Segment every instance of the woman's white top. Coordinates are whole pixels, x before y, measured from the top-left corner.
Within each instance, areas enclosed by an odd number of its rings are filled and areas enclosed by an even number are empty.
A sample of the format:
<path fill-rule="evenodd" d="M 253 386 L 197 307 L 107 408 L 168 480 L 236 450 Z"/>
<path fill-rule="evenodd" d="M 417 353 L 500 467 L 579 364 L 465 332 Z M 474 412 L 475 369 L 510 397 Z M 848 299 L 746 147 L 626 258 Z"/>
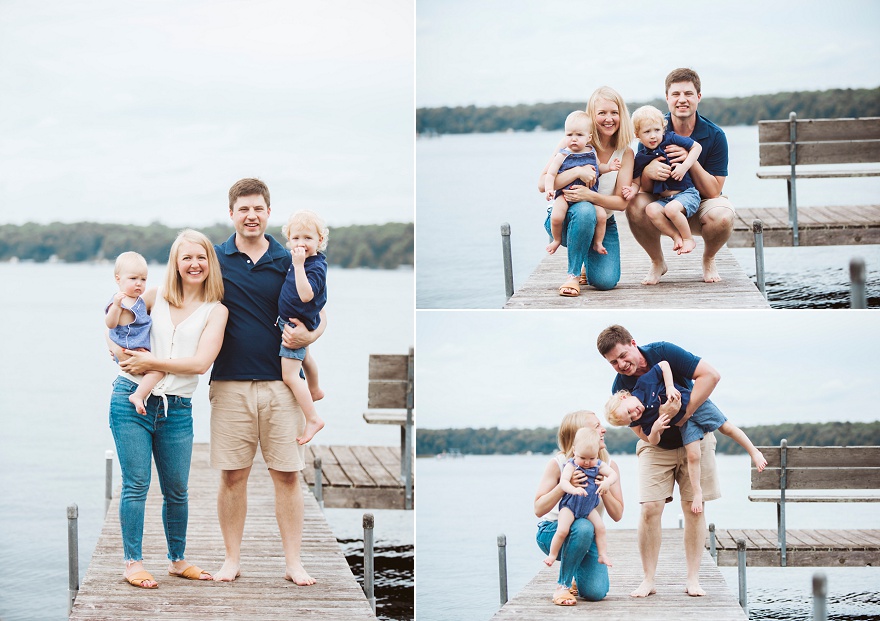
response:
<path fill-rule="evenodd" d="M 618 171 L 612 171 L 608 173 L 601 174 L 598 179 L 598 184 L 597 193 L 604 195 L 612 195 L 615 187 L 618 175 Z M 625 147 L 613 152 L 612 156 L 608 159 L 610 163 L 615 157 L 623 161 L 623 152 L 630 147 Z"/>
<path fill-rule="evenodd" d="M 547 521 L 558 521 L 559 506 L 559 502 L 557 502 L 553 509 L 540 518 L 540 522 Z M 563 453 L 559 452 L 554 455 L 554 459 L 559 467 L 560 471 L 560 480 L 563 469 L 568 461 L 568 458 Z M 601 514 L 604 514 L 604 505 L 601 497 L 597 509 Z M 615 151 L 615 156 L 617 156 Z M 614 174 L 616 175 L 616 170 Z"/>
<path fill-rule="evenodd" d="M 192 357 L 196 354 L 201 336 L 207 323 L 209 315 L 220 302 L 205 302 L 186 318 L 176 325 L 172 322 L 170 306 L 159 289 L 156 295 L 156 299 L 150 314 L 152 321 L 150 336 L 152 352 L 158 359 L 172 359 Z M 198 385 L 198 375 L 177 375 L 169 373 L 154 387 L 151 394 L 159 396 L 173 395 L 190 398 Z M 137 383 L 143 377 L 122 373 L 120 374 Z"/>

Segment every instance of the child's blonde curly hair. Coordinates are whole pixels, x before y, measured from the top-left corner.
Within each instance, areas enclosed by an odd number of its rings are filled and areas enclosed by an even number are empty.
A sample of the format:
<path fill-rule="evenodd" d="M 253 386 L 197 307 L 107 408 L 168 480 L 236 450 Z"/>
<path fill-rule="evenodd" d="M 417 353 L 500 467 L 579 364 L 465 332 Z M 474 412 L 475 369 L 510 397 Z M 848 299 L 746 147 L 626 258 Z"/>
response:
<path fill-rule="evenodd" d="M 301 210 L 293 213 L 289 218 L 288 221 L 282 228 L 282 233 L 286 240 L 291 229 L 297 227 L 314 230 L 318 234 L 319 238 L 318 251 L 323 252 L 326 250 L 329 237 L 329 230 L 321 217 L 312 211 L 305 210 Z M 286 245 L 289 249 L 291 246 L 289 240 Z"/>
<path fill-rule="evenodd" d="M 668 123 L 663 114 L 658 108 L 648 105 L 640 107 L 633 112 L 632 121 L 635 132 L 637 136 L 642 126 L 649 122 L 656 122 L 660 123 L 661 129 L 665 131 Z"/>
<path fill-rule="evenodd" d="M 628 426 L 631 422 L 628 416 L 623 416 L 618 413 L 619 408 L 623 400 L 632 394 L 626 390 L 620 390 L 609 398 L 605 405 L 605 415 L 606 419 L 610 425 L 619 427 L 624 426 Z"/>

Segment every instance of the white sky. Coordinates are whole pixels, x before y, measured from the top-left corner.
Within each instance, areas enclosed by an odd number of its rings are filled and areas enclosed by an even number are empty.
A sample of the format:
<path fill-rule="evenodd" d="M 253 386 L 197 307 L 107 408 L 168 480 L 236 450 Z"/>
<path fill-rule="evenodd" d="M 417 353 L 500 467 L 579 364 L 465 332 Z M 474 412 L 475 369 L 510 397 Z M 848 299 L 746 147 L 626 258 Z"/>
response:
<path fill-rule="evenodd" d="M 671 69 L 688 65 L 701 75 L 703 96 L 729 97 L 797 90 L 880 86 L 880 3 L 875 0 L 840 0 L 833 2 L 813 0 L 756 0 L 718 1 L 682 0 L 669 4 L 637 0 L 620 3 L 534 0 L 419 0 L 417 7 L 417 107 L 501 105 L 561 101 L 584 101 L 596 87 L 607 84 L 617 89 L 627 101 L 642 101 L 663 95 L 664 78 Z"/>
<path fill-rule="evenodd" d="M 252 175 L 266 180 L 272 193 L 273 221 L 280 226 L 289 212 L 305 206 L 322 213 L 331 225 L 413 220 L 414 84 L 414 4 L 412 0 L 308 2 L 301 0 L 152 0 L 146 3 L 111 0 L 45 1 L 1 0 L 0 17 L 0 223 L 94 220 L 145 224 L 157 220 L 170 225 L 198 225 L 224 221 L 228 216 L 226 193 L 235 180 Z"/>
<path fill-rule="evenodd" d="M 607 326 L 617 322 L 629 329 L 638 344 L 662 340 L 673 342 L 708 361 L 723 377 L 711 397 L 730 420 L 739 425 L 773 424 L 785 422 L 868 421 L 878 420 L 874 395 L 878 377 L 877 353 L 880 349 L 880 325 L 876 311 L 615 311 L 422 311 L 417 312 L 417 423 L 420 428 L 474 427 L 525 428 L 557 426 L 564 414 L 581 408 L 601 413 L 610 391 L 615 371 L 596 351 L 596 336 Z"/>

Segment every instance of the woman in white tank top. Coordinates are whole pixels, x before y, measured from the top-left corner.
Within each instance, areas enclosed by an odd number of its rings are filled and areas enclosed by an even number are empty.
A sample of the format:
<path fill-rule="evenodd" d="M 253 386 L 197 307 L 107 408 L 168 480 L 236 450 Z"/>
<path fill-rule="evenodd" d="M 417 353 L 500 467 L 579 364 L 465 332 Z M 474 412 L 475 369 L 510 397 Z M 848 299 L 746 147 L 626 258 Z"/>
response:
<path fill-rule="evenodd" d="M 110 408 L 110 424 L 122 473 L 122 491 L 119 507 L 125 565 L 124 577 L 131 585 L 142 588 L 157 588 L 157 582 L 143 567 L 142 546 L 145 504 L 151 476 L 151 462 L 154 458 L 164 497 L 163 518 L 167 542 L 170 575 L 197 580 L 209 580 L 212 576 L 184 559 L 188 513 L 188 481 L 193 441 L 191 399 L 200 375 L 209 369 L 222 344 L 228 313 L 220 301 L 223 295 L 222 277 L 213 244 L 198 231 L 185 230 L 177 237 L 170 251 L 165 283 L 162 288 L 149 290 L 143 297 L 153 320 L 150 336 L 152 352 L 125 351 L 132 356 L 120 363 L 121 372 L 114 382 Z M 165 373 L 146 400 L 146 415 L 138 414 L 128 397 L 137 387 L 138 379 L 149 369 Z"/>

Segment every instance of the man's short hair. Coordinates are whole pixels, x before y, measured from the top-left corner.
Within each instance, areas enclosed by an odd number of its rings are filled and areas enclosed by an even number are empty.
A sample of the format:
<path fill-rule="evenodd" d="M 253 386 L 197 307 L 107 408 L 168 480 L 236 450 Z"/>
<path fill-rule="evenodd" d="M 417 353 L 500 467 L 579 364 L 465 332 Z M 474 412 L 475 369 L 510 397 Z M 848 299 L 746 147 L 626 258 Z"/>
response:
<path fill-rule="evenodd" d="M 229 209 L 232 211 L 234 203 L 242 196 L 262 195 L 266 203 L 267 208 L 270 207 L 270 197 L 267 185 L 261 180 L 254 178 L 246 178 L 238 181 L 229 189 Z"/>
<path fill-rule="evenodd" d="M 667 76 L 665 82 L 665 92 L 668 94 L 671 84 L 682 82 L 692 82 L 698 94 L 701 94 L 701 83 L 700 78 L 696 71 L 689 68 L 678 68 L 670 72 Z"/>
<path fill-rule="evenodd" d="M 597 347 L 600 353 L 603 357 L 615 347 L 619 344 L 624 345 L 629 345 L 634 339 L 627 329 L 622 326 L 615 324 L 604 329 L 599 335 L 597 339 Z"/>

